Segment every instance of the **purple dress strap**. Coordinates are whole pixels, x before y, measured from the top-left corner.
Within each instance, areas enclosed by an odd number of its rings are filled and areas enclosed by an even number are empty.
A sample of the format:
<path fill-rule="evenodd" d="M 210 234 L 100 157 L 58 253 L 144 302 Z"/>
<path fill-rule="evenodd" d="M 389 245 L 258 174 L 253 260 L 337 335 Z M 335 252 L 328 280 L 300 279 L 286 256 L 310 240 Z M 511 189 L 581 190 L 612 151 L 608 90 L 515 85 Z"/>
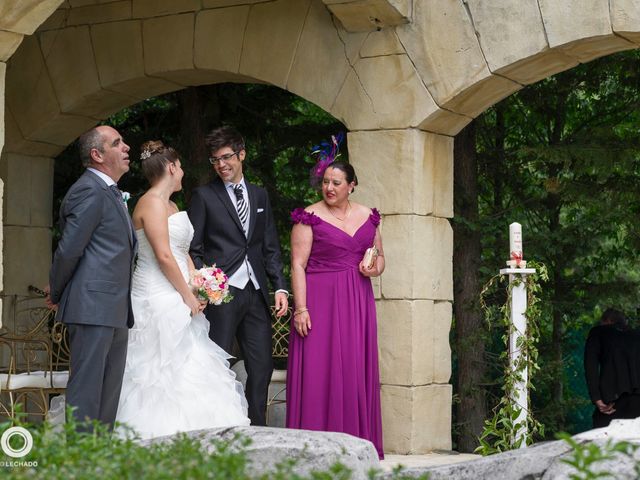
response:
<path fill-rule="evenodd" d="M 312 212 L 308 212 L 301 208 L 295 208 L 291 213 L 291 221 L 295 224 L 301 223 L 307 225 L 311 226 L 316 225 L 321 222 L 321 219 Z"/>
<path fill-rule="evenodd" d="M 377 227 L 380 224 L 381 216 L 379 212 L 376 208 L 372 208 L 372 213 L 370 214 L 370 218 L 373 225 Z"/>

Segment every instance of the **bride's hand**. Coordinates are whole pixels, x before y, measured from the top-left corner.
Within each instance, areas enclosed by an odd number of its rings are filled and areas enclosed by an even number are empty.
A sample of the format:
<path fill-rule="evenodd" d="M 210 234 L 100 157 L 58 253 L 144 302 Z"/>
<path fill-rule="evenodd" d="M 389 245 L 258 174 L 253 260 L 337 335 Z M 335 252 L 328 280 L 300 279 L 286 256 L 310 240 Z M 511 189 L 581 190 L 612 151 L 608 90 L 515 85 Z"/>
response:
<path fill-rule="evenodd" d="M 202 307 L 200 302 L 196 297 L 196 296 L 191 293 L 187 298 L 182 297 L 184 302 L 190 310 L 192 316 L 202 311 Z"/>

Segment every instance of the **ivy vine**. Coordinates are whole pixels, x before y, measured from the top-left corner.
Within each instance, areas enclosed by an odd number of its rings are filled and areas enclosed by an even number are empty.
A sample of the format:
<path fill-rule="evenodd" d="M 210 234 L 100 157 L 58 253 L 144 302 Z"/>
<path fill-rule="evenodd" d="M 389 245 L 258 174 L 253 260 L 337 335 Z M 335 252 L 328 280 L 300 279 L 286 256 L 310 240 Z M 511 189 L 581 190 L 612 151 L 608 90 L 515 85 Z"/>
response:
<path fill-rule="evenodd" d="M 483 288 L 480 297 L 480 303 L 487 322 L 503 329 L 504 333 L 501 338 L 505 348 L 499 358 L 503 368 L 502 395 L 498 403 L 492 410 L 492 417 L 485 420 L 483 432 L 479 438 L 480 445 L 474 452 L 484 455 L 520 448 L 524 441 L 526 446 L 532 443 L 535 436 L 544 436 L 544 425 L 535 419 L 530 407 L 526 413 L 524 421 L 517 421 L 522 409 L 515 403 L 516 385 L 522 381 L 524 371 L 528 369 L 527 386 L 528 405 L 530 405 L 529 392 L 535 388 L 532 379 L 539 370 L 537 345 L 540 338 L 540 320 L 542 312 L 539 304 L 540 282 L 549 280 L 546 265 L 530 261 L 526 267 L 535 269 L 536 273 L 521 276 L 515 274 L 515 280 L 507 285 L 507 300 L 503 306 L 488 306 L 485 299 L 488 293 L 501 281 L 509 276 L 499 274 L 491 278 Z M 511 299 L 513 287 L 523 282 L 527 285 L 527 307 L 525 313 L 527 324 L 526 332 L 517 339 L 516 348 L 522 352 L 513 369 L 509 366 L 509 336 L 513 327 L 511 321 Z M 517 434 L 524 426 L 526 433 L 516 441 Z"/>

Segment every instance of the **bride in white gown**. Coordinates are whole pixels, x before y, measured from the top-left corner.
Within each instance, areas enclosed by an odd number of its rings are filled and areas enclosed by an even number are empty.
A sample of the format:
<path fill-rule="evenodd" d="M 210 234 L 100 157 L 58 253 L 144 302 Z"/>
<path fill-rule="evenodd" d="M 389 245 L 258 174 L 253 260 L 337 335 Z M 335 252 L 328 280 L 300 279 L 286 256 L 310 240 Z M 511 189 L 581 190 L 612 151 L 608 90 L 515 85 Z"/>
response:
<path fill-rule="evenodd" d="M 142 146 L 142 170 L 152 186 L 138 201 L 132 216 L 139 243 L 138 259 L 133 278 L 131 298 L 135 321 L 134 327 L 130 330 L 125 371 L 116 421 L 128 425 L 143 439 L 197 429 L 243 425 L 248 425 L 247 406 L 242 387 L 229 367 L 228 354 L 208 338 L 209 324 L 202 312 L 204 307 L 193 294 L 188 284 L 189 275 L 194 266 L 187 252 L 194 232 L 186 212 L 179 212 L 176 206 L 169 198 L 171 194 L 181 189 L 181 181 L 184 174 L 176 151 L 159 141 L 151 141 Z"/>

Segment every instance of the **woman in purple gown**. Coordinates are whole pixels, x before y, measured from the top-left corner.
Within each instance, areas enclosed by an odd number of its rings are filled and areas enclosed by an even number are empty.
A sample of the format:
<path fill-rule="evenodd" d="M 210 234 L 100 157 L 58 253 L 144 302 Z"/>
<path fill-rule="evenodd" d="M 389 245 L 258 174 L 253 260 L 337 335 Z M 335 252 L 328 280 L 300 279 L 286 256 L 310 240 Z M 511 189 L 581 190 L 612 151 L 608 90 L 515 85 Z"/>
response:
<path fill-rule="evenodd" d="M 327 167 L 322 177 L 322 201 L 292 212 L 293 227 L 291 236 L 292 256 L 292 284 L 296 306 L 290 338 L 287 383 L 287 427 L 348 433 L 371 441 L 383 459 L 376 317 L 373 291 L 370 278 L 381 274 L 385 267 L 381 236 L 377 228 L 381 218 L 377 211 L 350 201 L 349 196 L 358 183 L 352 165 L 337 161 Z M 380 252 L 369 269 L 363 262 L 364 251 L 373 246 Z"/>

